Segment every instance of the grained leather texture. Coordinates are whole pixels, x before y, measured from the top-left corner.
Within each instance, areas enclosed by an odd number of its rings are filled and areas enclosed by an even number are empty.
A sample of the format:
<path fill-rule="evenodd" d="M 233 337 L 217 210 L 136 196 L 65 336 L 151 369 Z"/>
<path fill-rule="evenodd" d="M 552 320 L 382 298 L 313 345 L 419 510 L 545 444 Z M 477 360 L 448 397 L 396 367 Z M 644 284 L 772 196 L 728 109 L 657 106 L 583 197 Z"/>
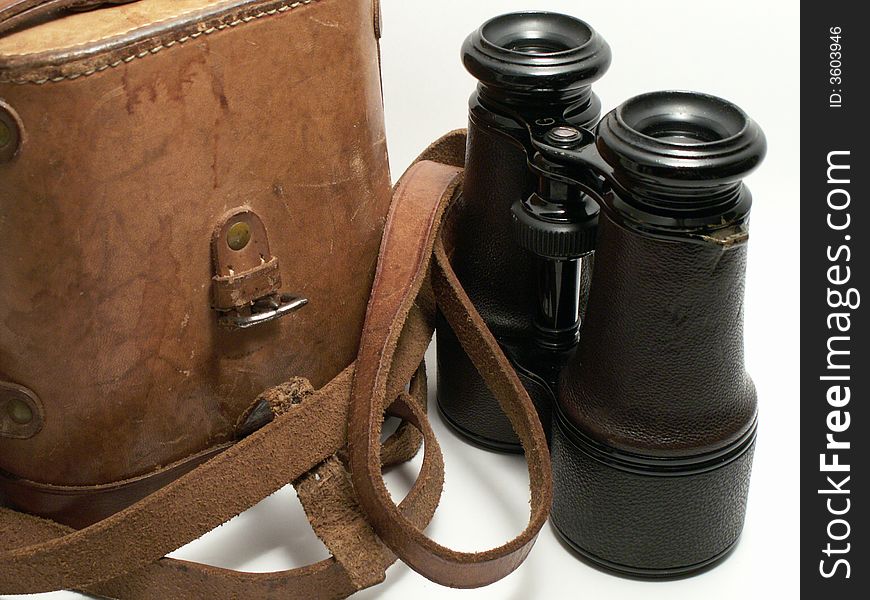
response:
<path fill-rule="evenodd" d="M 444 237 L 451 246 L 451 260 L 463 286 L 511 361 L 535 404 L 549 438 L 551 410 L 556 384 L 541 379 L 542 373 L 553 369 L 540 369 L 541 351 L 534 342 L 534 317 L 537 307 L 537 274 L 534 256 L 515 241 L 510 206 L 516 199 L 531 192 L 535 184 L 534 178 L 530 176 L 525 151 L 471 116 L 466 157 L 467 168 L 462 197 L 454 209 L 456 228 Z M 438 404 L 442 413 L 455 430 L 483 446 L 503 451 L 520 452 L 522 448 L 509 422 L 458 344 L 448 325 L 441 318 L 438 323 Z M 590 260 L 584 262 L 581 281 L 582 297 L 587 297 L 590 281 Z M 564 363 L 561 358 L 555 356 L 544 359 L 548 364 Z M 581 309 L 581 318 L 585 311 L 585 304 Z"/>
<path fill-rule="evenodd" d="M 531 338 L 536 297 L 533 257 L 514 241 L 510 206 L 524 190 L 530 190 L 533 183 L 528 173 L 526 154 L 521 148 L 472 119 L 469 126 L 463 194 L 455 208 L 457 226 L 451 237 L 453 249 L 452 263 L 462 285 L 500 344 L 526 345 Z M 520 451 L 519 441 L 508 421 L 446 326 L 442 321 L 438 328 L 438 403 L 442 412 L 460 431 L 486 445 Z"/>
<path fill-rule="evenodd" d="M 437 353 L 438 367 L 437 371 L 439 408 L 447 421 L 457 432 L 483 446 L 501 451 L 521 452 L 522 448 L 509 421 L 462 348 L 446 320 L 439 313 L 437 321 Z M 530 378 L 527 374 L 516 368 L 516 362 L 511 362 L 534 403 L 548 438 L 553 397 L 549 387 L 542 384 L 538 378 Z M 510 359 L 510 349 L 501 343 L 503 351 Z"/>
<path fill-rule="evenodd" d="M 250 19 L 167 46 L 164 35 L 176 26 L 171 19 L 154 25 L 162 50 L 81 76 L 43 83 L 0 83 L 0 96 L 19 113 L 26 137 L 18 155 L 0 169 L 0 379 L 33 388 L 44 404 L 45 420 L 41 433 L 27 440 L 0 439 L 0 469 L 20 478 L 55 485 L 96 485 L 137 477 L 231 439 L 236 421 L 263 389 L 298 375 L 320 388 L 350 363 L 356 354 L 390 193 L 371 0 L 317 0 L 278 10 L 275 2 L 235 2 L 233 11 L 252 11 Z M 244 331 L 223 331 L 211 306 L 211 234 L 223 213 L 246 204 L 256 211 L 268 228 L 271 252 L 279 259 L 284 290 L 310 299 L 310 305 L 278 321 Z M 106 19 L 152 2 L 146 1 L 62 19 Z M 100 41 L 90 49 L 91 58 L 118 52 Z M 7 38 L 42 35 L 38 26 Z M 27 71 L 20 55 L 14 59 L 19 76 Z M 125 32 L 121 17 L 114 28 Z"/>
<path fill-rule="evenodd" d="M 608 568 L 636 575 L 676 575 L 690 573 L 721 557 L 737 542 L 743 527 L 754 444 L 739 458 L 715 470 L 701 474 L 677 476 L 643 475 L 618 470 L 592 458 L 568 438 L 557 421 L 554 425 L 551 443 L 554 478 L 554 501 L 551 522 L 562 536 L 590 559 Z"/>
<path fill-rule="evenodd" d="M 746 242 L 726 248 L 710 241 L 666 240 L 619 225 L 608 210 L 601 217 L 589 306 L 578 350 L 562 374 L 556 423 L 552 443 L 555 489 L 553 524 L 569 543 L 591 559 L 611 569 L 646 576 L 670 576 L 690 573 L 722 557 L 739 537 L 743 524 L 755 437 L 756 393 L 743 364 L 743 302 Z M 570 435 L 562 419 L 583 436 Z"/>
<path fill-rule="evenodd" d="M 525 151 L 506 138 L 471 120 L 468 133 L 465 177 L 462 196 L 456 208 L 459 224 L 456 228 L 452 264 L 469 296 L 484 317 L 490 329 L 497 338 L 527 338 L 533 333 L 533 310 L 536 305 L 534 261 L 532 255 L 520 247 L 514 239 L 510 207 L 514 201 L 531 192 L 534 180 L 529 173 Z"/>
<path fill-rule="evenodd" d="M 743 302 L 747 244 L 726 248 L 710 243 L 664 241 L 632 231 L 616 224 L 609 216 L 601 218 L 589 303 L 578 352 L 563 372 L 559 400 L 566 414 L 590 436 L 620 450 L 655 456 L 693 456 L 731 444 L 749 429 L 756 415 L 756 391 L 744 365 L 743 334 Z"/>

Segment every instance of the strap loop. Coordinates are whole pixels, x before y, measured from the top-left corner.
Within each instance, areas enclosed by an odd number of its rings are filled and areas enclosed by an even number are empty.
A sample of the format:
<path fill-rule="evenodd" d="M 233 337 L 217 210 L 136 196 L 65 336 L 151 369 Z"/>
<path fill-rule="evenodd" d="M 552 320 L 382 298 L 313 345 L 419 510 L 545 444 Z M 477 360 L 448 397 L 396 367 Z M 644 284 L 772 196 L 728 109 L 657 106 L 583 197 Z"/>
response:
<path fill-rule="evenodd" d="M 496 582 L 517 568 L 525 558 L 548 517 L 552 496 L 549 455 L 544 433 L 532 403 L 520 381 L 456 279 L 437 234 L 442 214 L 461 182 L 460 168 L 423 160 L 411 167 L 397 187 L 395 199 L 388 216 L 372 293 L 369 303 L 352 388 L 348 437 L 351 472 L 360 503 L 380 538 L 408 565 L 431 580 L 452 587 L 477 587 Z M 434 249 L 436 260 L 432 268 L 432 281 L 439 307 L 516 430 L 528 455 L 532 508 L 529 525 L 517 538 L 499 548 L 477 553 L 455 552 L 432 541 L 392 502 L 381 475 L 378 444 L 381 433 L 383 405 L 395 350 L 404 322 L 427 277 Z M 428 423 L 420 423 L 427 446 L 435 441 Z M 406 239 L 420 240 L 417 250 L 409 253 Z"/>

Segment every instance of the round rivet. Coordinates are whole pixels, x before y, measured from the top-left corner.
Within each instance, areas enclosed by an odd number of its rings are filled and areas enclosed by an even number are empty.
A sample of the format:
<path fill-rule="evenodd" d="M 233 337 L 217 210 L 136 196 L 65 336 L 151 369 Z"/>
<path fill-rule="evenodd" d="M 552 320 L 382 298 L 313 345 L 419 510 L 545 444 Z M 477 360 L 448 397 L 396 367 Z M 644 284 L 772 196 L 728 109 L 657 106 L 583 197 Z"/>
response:
<path fill-rule="evenodd" d="M 41 402 L 34 392 L 20 385 L 0 380 L 0 439 L 6 438 L 17 439 L 28 439 L 39 433 L 43 426 L 44 420 L 44 410 Z"/>
<path fill-rule="evenodd" d="M 5 162 L 11 160 L 18 152 L 21 145 L 22 135 L 22 128 L 20 120 L 14 110 L 4 101 L 0 99 L 0 162 Z"/>
<path fill-rule="evenodd" d="M 31 423 L 33 419 L 33 410 L 27 403 L 19 399 L 12 399 L 7 405 L 7 411 L 12 421 L 19 425 L 27 425 Z"/>
<path fill-rule="evenodd" d="M 582 139 L 582 134 L 578 129 L 566 126 L 558 126 L 551 129 L 546 133 L 550 141 L 561 144 L 568 144 L 577 142 Z"/>
<path fill-rule="evenodd" d="M 251 240 L 251 232 L 249 224 L 241 221 L 232 225 L 229 229 L 227 235 L 227 243 L 230 248 L 235 251 L 239 251 L 245 248 Z"/>

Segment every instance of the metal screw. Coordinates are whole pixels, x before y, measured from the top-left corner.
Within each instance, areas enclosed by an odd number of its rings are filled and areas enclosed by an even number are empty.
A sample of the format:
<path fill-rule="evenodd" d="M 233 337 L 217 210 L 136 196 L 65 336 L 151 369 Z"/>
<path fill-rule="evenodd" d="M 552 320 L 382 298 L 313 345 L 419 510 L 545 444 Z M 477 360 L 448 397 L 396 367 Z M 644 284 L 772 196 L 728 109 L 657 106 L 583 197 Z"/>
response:
<path fill-rule="evenodd" d="M 547 132 L 548 139 L 553 142 L 559 144 L 570 144 L 578 142 L 582 139 L 582 133 L 576 128 L 565 126 L 559 126 L 551 129 Z"/>
<path fill-rule="evenodd" d="M 248 223 L 241 221 L 232 225 L 229 229 L 227 235 L 227 243 L 230 248 L 235 251 L 239 251 L 245 248 L 251 240 L 251 231 Z"/>
<path fill-rule="evenodd" d="M 27 425 L 31 423 L 33 419 L 33 412 L 30 406 L 25 402 L 19 399 L 12 399 L 7 405 L 7 413 L 13 422 L 19 425 Z"/>

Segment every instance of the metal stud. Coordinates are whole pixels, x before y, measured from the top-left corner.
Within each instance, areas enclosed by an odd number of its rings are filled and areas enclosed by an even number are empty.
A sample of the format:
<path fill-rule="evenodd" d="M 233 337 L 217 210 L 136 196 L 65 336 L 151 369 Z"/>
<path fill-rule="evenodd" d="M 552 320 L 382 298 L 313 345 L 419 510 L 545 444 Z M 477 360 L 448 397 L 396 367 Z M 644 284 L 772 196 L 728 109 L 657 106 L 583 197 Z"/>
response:
<path fill-rule="evenodd" d="M 562 126 L 558 126 L 549 130 L 546 135 L 549 141 L 553 142 L 560 145 L 577 143 L 582 139 L 582 135 L 580 131 L 574 127 Z"/>
<path fill-rule="evenodd" d="M 13 158 L 19 151 L 23 136 L 23 130 L 20 118 L 11 106 L 0 98 L 0 163 L 7 162 Z"/>
<path fill-rule="evenodd" d="M 42 428 L 44 420 L 43 406 L 40 400 L 32 390 L 10 382 L 0 381 L 0 438 L 27 439 L 37 434 Z"/>
<path fill-rule="evenodd" d="M 230 248 L 235 251 L 239 251 L 245 248 L 251 240 L 251 232 L 249 224 L 243 221 L 239 221 L 231 226 L 227 234 L 227 243 Z"/>
<path fill-rule="evenodd" d="M 10 401 L 7 405 L 7 411 L 11 420 L 18 425 L 27 425 L 31 423 L 33 419 L 33 412 L 29 405 L 22 400 L 16 398 Z"/>

